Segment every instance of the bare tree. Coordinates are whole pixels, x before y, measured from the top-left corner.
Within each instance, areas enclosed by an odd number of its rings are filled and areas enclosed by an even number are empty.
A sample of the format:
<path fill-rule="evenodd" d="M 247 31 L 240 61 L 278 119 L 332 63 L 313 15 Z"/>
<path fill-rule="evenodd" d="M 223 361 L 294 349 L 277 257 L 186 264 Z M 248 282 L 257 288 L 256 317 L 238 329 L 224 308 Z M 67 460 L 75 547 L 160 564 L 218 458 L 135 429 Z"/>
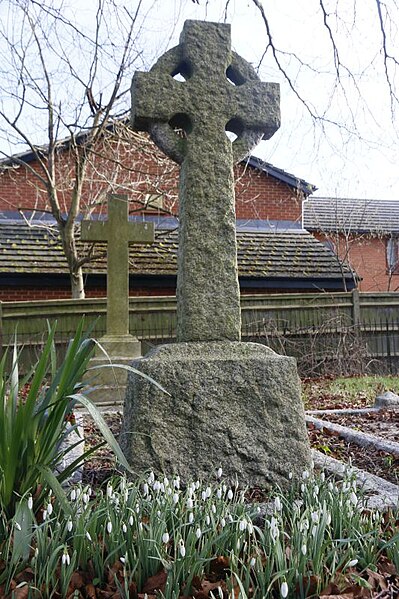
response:
<path fill-rule="evenodd" d="M 0 132 L 12 148 L 9 153 L 3 150 L 2 155 L 10 158 L 5 167 L 9 171 L 19 167 L 26 169 L 35 183 L 37 196 L 46 199 L 59 231 L 69 270 L 73 298 L 84 298 L 82 266 L 95 257 L 93 249 L 84 253 L 78 248 L 76 236 L 78 218 L 99 210 L 108 191 L 116 189 L 135 193 L 134 198 L 141 207 L 161 192 L 161 177 L 173 170 L 159 152 L 159 176 L 150 176 L 142 157 L 138 160 L 136 151 L 149 154 L 149 141 L 145 136 L 136 134 L 128 128 L 129 88 L 131 73 L 142 65 L 138 41 L 143 21 L 142 0 L 137 3 L 134 13 L 110 0 L 98 0 L 93 22 L 90 26 L 79 25 L 62 5 L 57 8 L 55 2 L 39 2 L 35 0 L 7 0 L 7 17 L 0 24 L 1 60 L 3 67 L 0 89 L 3 99 L 0 105 Z M 29 149 L 34 159 L 30 162 L 14 153 L 18 143 Z M 119 31 L 119 40 L 114 34 Z M 166 207 L 171 209 L 171 200 Z"/>

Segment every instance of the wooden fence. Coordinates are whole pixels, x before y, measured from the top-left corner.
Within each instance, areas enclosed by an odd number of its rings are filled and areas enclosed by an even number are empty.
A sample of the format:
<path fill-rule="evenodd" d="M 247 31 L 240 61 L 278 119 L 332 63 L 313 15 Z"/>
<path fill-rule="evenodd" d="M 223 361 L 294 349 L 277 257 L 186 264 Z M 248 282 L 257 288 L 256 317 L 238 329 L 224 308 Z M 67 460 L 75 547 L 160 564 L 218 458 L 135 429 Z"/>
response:
<path fill-rule="evenodd" d="M 297 357 L 301 371 L 308 375 L 320 373 L 334 367 L 349 371 L 369 369 L 381 369 L 396 373 L 399 360 L 399 293 L 361 293 L 355 291 L 350 293 L 340 293 L 245 295 L 241 297 L 243 339 L 266 343 L 278 352 Z M 57 321 L 57 342 L 61 352 L 83 315 L 88 326 L 93 326 L 93 334 L 99 338 L 105 331 L 106 299 L 56 300 L 0 303 L 0 319 L 1 343 L 3 350 L 12 343 L 16 334 L 18 345 L 23 346 L 23 361 L 26 365 L 31 362 L 41 349 L 47 330 L 47 323 Z M 130 302 L 130 332 L 142 340 L 144 351 L 156 344 L 175 341 L 176 309 L 176 297 L 131 297 Z"/>

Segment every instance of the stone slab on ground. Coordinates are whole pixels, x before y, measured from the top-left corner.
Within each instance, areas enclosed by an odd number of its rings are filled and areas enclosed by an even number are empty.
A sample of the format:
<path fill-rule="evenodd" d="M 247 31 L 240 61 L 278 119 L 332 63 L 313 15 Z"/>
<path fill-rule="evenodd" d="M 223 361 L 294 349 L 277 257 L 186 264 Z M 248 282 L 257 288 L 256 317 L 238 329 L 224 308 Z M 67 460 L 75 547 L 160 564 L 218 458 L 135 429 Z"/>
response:
<path fill-rule="evenodd" d="M 261 344 L 232 342 L 197 342 L 159 346 L 144 357 L 133 362 L 134 367 L 154 379 L 171 394 L 164 393 L 141 376 L 129 372 L 122 430 L 120 440 L 127 458 L 136 473 L 152 469 L 158 472 L 178 473 L 184 479 L 206 478 L 220 466 L 227 477 L 238 480 L 243 483 L 268 487 L 275 484 L 287 485 L 289 472 L 299 479 L 303 471 L 310 468 L 311 459 L 295 359 L 279 355 Z"/>
<path fill-rule="evenodd" d="M 399 395 L 390 391 L 381 394 L 376 397 L 375 402 L 375 408 L 382 408 L 399 409 Z"/>
<path fill-rule="evenodd" d="M 79 414 L 75 411 L 76 430 L 70 432 L 66 438 L 61 444 L 61 451 L 78 443 L 80 443 L 68 452 L 56 470 L 56 473 L 60 473 L 73 463 L 74 461 L 82 456 L 84 451 L 84 437 L 83 414 Z M 76 470 L 70 478 L 65 481 L 64 485 L 75 484 L 81 482 L 83 470 L 83 463 L 82 466 Z M 71 425 L 67 424 L 69 428 Z"/>

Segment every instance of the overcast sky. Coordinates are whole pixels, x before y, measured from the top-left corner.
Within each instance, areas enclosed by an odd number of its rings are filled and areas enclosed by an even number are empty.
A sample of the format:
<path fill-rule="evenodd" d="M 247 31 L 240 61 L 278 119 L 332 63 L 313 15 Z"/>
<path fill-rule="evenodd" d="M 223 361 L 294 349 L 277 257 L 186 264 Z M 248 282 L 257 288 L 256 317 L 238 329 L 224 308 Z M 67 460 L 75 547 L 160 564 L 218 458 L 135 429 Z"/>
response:
<path fill-rule="evenodd" d="M 324 0 L 328 29 L 318 0 L 262 0 L 277 53 L 277 58 L 287 77 L 278 68 L 270 48 L 263 57 L 267 44 L 266 28 L 259 11 L 251 0 L 142 0 L 142 31 L 139 38 L 143 68 L 149 68 L 158 55 L 176 43 L 184 20 L 188 18 L 227 22 L 231 23 L 233 49 L 258 68 L 261 80 L 279 82 L 281 86 L 281 128 L 269 141 L 261 142 L 253 154 L 319 187 L 316 195 L 399 200 L 399 170 L 398 103 L 396 97 L 391 104 L 392 94 L 399 94 L 398 76 L 394 60 L 388 59 L 387 66 L 391 90 L 386 78 L 377 0 Z M 399 23 L 399 8 L 396 0 L 386 0 L 382 14 L 385 26 L 387 49 L 399 62 L 399 41 L 397 30 Z M 85 1 L 69 0 L 68 4 L 78 20 L 90 30 L 94 17 L 94 0 Z M 130 10 L 136 7 L 138 1 L 126 3 Z M 335 67 L 340 62 L 339 79 Z M 335 54 L 331 35 L 336 45 Z"/>

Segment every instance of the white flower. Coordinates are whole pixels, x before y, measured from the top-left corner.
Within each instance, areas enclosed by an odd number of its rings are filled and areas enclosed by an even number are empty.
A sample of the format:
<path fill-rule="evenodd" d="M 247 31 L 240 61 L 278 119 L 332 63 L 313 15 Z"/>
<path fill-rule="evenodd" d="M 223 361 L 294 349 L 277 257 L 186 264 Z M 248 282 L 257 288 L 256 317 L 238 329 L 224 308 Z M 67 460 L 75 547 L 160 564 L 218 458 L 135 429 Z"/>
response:
<path fill-rule="evenodd" d="M 86 504 L 89 502 L 89 495 L 87 493 L 83 493 L 82 498 L 83 503 Z"/>
<path fill-rule="evenodd" d="M 160 485 L 160 489 L 162 493 L 165 493 L 165 486 L 163 482 L 161 482 Z"/>
<path fill-rule="evenodd" d="M 330 480 L 328 483 L 328 489 L 331 493 L 334 489 L 334 485 Z"/>
<path fill-rule="evenodd" d="M 85 534 L 85 535 L 89 542 L 92 542 L 92 539 L 90 534 L 87 530 Z"/>
<path fill-rule="evenodd" d="M 202 532 L 200 528 L 197 528 L 196 533 L 195 532 L 197 539 L 200 539 L 202 534 Z"/>
<path fill-rule="evenodd" d="M 203 492 L 202 490 L 201 496 L 203 501 L 204 501 L 208 498 L 207 497 L 205 489 Z"/>
<path fill-rule="evenodd" d="M 232 489 L 229 489 L 227 493 L 227 496 L 228 500 L 232 500 L 233 498 L 233 493 Z"/>
<path fill-rule="evenodd" d="M 222 518 L 220 522 L 221 527 L 224 528 L 226 524 L 226 522 L 225 518 Z"/>
<path fill-rule="evenodd" d="M 182 558 L 184 558 L 186 554 L 186 549 L 184 545 L 183 541 L 180 541 L 179 546 L 179 551 Z"/>
<path fill-rule="evenodd" d="M 219 467 L 217 471 L 217 478 L 221 478 L 223 473 L 223 471 L 221 467 Z"/>
<path fill-rule="evenodd" d="M 133 515 L 130 515 L 129 518 L 129 525 L 132 526 L 134 522 L 134 520 Z"/>
<path fill-rule="evenodd" d="M 307 548 L 306 544 L 303 544 L 301 547 L 301 551 L 304 556 L 306 556 L 307 552 Z"/>
<path fill-rule="evenodd" d="M 314 525 L 312 528 L 312 529 L 311 533 L 314 538 L 317 535 L 318 529 L 317 525 Z"/>
<path fill-rule="evenodd" d="M 176 489 L 180 489 L 180 478 L 178 475 L 174 480 L 173 482 L 174 486 Z"/>
<path fill-rule="evenodd" d="M 319 522 L 319 513 L 316 511 L 311 513 L 311 518 L 312 522 L 317 523 Z"/>
<path fill-rule="evenodd" d="M 43 521 L 45 521 L 47 518 L 47 512 L 48 511 L 44 510 L 42 516 Z"/>
<path fill-rule="evenodd" d="M 164 477 L 163 483 L 165 488 L 169 486 L 169 481 L 167 477 Z"/>
<path fill-rule="evenodd" d="M 106 529 L 107 527 L 107 531 L 110 535 L 111 534 L 113 526 L 112 528 L 112 523 L 113 522 L 109 521 L 107 523 Z"/>
<path fill-rule="evenodd" d="M 125 535 L 127 532 L 127 527 L 125 523 L 123 523 L 122 526 L 122 530 Z"/>
<path fill-rule="evenodd" d="M 309 476 L 309 472 L 308 470 L 304 470 L 302 473 L 302 477 L 304 480 L 308 479 L 310 475 Z"/>
<path fill-rule="evenodd" d="M 27 504 L 29 509 L 31 510 L 33 507 L 33 500 L 32 496 L 29 496 Z"/>
<path fill-rule="evenodd" d="M 348 562 L 347 567 L 353 567 L 357 565 L 358 561 L 358 559 L 352 559 L 352 560 Z"/>
<path fill-rule="evenodd" d="M 253 534 L 254 528 L 252 522 L 249 521 L 247 524 L 248 533 L 251 535 Z"/>
<path fill-rule="evenodd" d="M 193 501 L 190 496 L 187 500 L 186 507 L 187 505 L 187 509 L 193 509 Z"/>
<path fill-rule="evenodd" d="M 200 486 L 200 482 L 198 479 L 195 484 L 195 488 L 198 490 Z"/>
<path fill-rule="evenodd" d="M 65 550 L 62 556 L 62 565 L 66 565 L 69 566 L 70 564 L 70 557 L 66 550 Z"/>
<path fill-rule="evenodd" d="M 15 522 L 15 528 L 19 531 L 23 530 L 22 529 L 19 523 L 17 522 Z"/>
<path fill-rule="evenodd" d="M 161 484 L 158 480 L 154 482 L 153 486 L 153 490 L 156 492 L 158 492 L 161 488 Z"/>
<path fill-rule="evenodd" d="M 177 504 L 179 500 L 179 496 L 178 493 L 174 493 L 172 499 L 173 503 L 176 504 Z"/>
<path fill-rule="evenodd" d="M 139 521 L 138 526 L 139 531 L 142 531 L 143 529 L 143 524 L 144 523 L 140 522 Z"/>
<path fill-rule="evenodd" d="M 355 507 L 358 503 L 358 499 L 356 494 L 353 490 L 350 496 L 350 500 L 351 502 Z"/>
<path fill-rule="evenodd" d="M 320 476 L 320 480 L 323 484 L 325 480 L 325 473 L 323 472 L 321 472 Z"/>
<path fill-rule="evenodd" d="M 276 511 L 281 511 L 282 507 L 281 501 L 279 497 L 277 495 L 274 500 L 274 506 Z"/>
<path fill-rule="evenodd" d="M 189 524 L 192 524 L 194 520 L 194 516 L 193 512 L 190 512 L 189 515 Z"/>
<path fill-rule="evenodd" d="M 222 495 L 222 491 L 219 487 L 219 489 L 217 489 L 216 494 L 218 499 L 221 499 Z"/>
<path fill-rule="evenodd" d="M 74 489 L 72 489 L 70 497 L 71 501 L 75 501 L 77 496 L 76 494 L 76 490 Z"/>
<path fill-rule="evenodd" d="M 73 524 L 72 519 L 69 518 L 67 522 L 67 531 L 70 532 L 71 532 L 73 528 Z"/>
<path fill-rule="evenodd" d="M 214 514 L 215 514 L 217 510 L 216 511 L 216 506 L 213 504 L 212 503 L 211 509 Z"/>
<path fill-rule="evenodd" d="M 292 480 L 293 476 L 293 473 L 291 472 L 289 472 L 288 476 L 289 480 Z"/>
<path fill-rule="evenodd" d="M 148 484 L 151 485 L 154 483 L 155 477 L 154 472 L 151 471 L 148 478 Z"/>
<path fill-rule="evenodd" d="M 107 487 L 106 491 L 107 497 L 112 498 L 113 496 L 113 488 L 111 484 L 108 484 Z"/>
<path fill-rule="evenodd" d="M 122 556 L 119 558 L 119 561 L 123 564 L 125 564 L 126 560 L 126 558 Z"/>
<path fill-rule="evenodd" d="M 206 498 L 210 498 L 212 493 L 211 488 L 209 485 L 206 489 L 205 494 L 206 492 Z"/>
<path fill-rule="evenodd" d="M 210 524 L 210 517 L 207 513 L 206 517 L 205 522 L 206 520 L 206 525 L 209 526 Z"/>
<path fill-rule="evenodd" d="M 301 492 L 303 493 L 305 492 L 305 488 L 306 488 L 304 483 L 302 483 L 301 486 Z"/>
<path fill-rule="evenodd" d="M 241 532 L 245 531 L 247 527 L 247 523 L 246 519 L 244 519 L 239 522 L 239 529 Z"/>
<path fill-rule="evenodd" d="M 224 485 L 223 483 L 222 488 L 223 493 L 226 493 L 227 489 L 227 487 L 225 483 Z"/>
<path fill-rule="evenodd" d="M 254 567 L 256 563 L 256 560 L 253 556 L 250 561 L 250 567 L 252 568 Z"/>
<path fill-rule="evenodd" d="M 146 496 L 147 496 L 149 491 L 149 487 L 147 483 L 144 483 L 143 486 L 143 495 Z"/>
<path fill-rule="evenodd" d="M 234 520 L 231 514 L 228 514 L 228 517 L 229 523 L 233 523 Z"/>
<path fill-rule="evenodd" d="M 288 585 L 286 581 L 284 581 L 281 586 L 280 591 L 281 597 L 286 598 L 288 595 Z"/>
<path fill-rule="evenodd" d="M 165 545 L 166 544 L 169 542 L 169 537 L 170 539 L 168 532 L 165 532 L 162 536 L 162 541 Z"/>

